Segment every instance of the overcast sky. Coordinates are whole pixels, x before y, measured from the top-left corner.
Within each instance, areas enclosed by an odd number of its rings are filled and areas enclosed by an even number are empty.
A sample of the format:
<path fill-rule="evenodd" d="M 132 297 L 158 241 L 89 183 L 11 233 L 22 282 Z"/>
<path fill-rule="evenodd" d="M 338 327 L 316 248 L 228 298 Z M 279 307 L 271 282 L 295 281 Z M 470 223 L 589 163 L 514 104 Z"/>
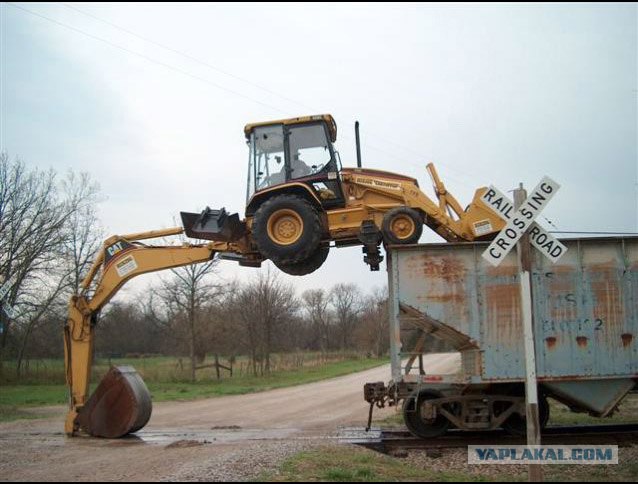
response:
<path fill-rule="evenodd" d="M 530 189 L 546 174 L 563 185 L 543 214 L 560 230 L 638 232 L 638 198 L 637 107 L 638 13 L 636 4 L 540 5 L 367 5 L 37 4 L 1 4 L 1 149 L 37 167 L 87 171 L 100 183 L 105 200 L 101 205 L 101 218 L 109 234 L 133 232 L 172 226 L 180 211 L 199 211 L 207 205 L 244 213 L 247 155 L 242 126 L 250 122 L 316 113 L 333 113 L 339 128 L 337 145 L 345 166 L 355 165 L 353 122 L 361 121 L 363 165 L 418 177 L 422 187 L 432 194 L 424 165 L 433 160 L 448 187 L 465 207 L 477 187 L 493 184 L 506 192 L 522 182 Z M 360 248 L 333 249 L 324 267 L 303 279 L 288 277 L 299 290 L 354 281 L 366 289 L 385 284 L 386 272 L 370 273 L 362 261 Z M 223 262 L 220 276 L 248 278 L 257 271 Z M 426 229 L 422 242 L 441 240 Z"/>

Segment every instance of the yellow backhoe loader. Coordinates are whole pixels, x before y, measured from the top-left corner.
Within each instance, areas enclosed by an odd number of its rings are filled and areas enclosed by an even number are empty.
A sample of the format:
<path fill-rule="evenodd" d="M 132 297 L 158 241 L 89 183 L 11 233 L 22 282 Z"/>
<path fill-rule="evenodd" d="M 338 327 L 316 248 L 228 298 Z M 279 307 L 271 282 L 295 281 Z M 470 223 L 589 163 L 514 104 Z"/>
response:
<path fill-rule="evenodd" d="M 70 299 L 68 320 L 64 330 L 66 378 L 70 393 L 70 406 L 64 430 L 70 436 L 82 431 L 97 437 L 116 438 L 143 428 L 151 416 L 151 398 L 143 381 L 131 366 L 112 368 L 89 398 L 94 332 L 100 310 L 128 280 L 140 274 L 203 262 L 217 256 L 257 268 L 268 258 L 285 273 L 296 275 L 307 274 L 322 266 L 331 246 L 363 245 L 364 260 L 372 270 L 378 270 L 383 259 L 379 249 L 380 244 L 410 244 L 418 242 L 425 224 L 448 241 L 489 239 L 505 225 L 479 200 L 485 188 L 478 189 L 471 204 L 464 210 L 445 188 L 432 164 L 427 165 L 439 203 L 434 202 L 421 191 L 415 179 L 393 173 L 361 168 L 358 125 L 356 129 L 358 163 L 356 168 L 342 168 L 339 156 L 332 144 L 336 139 L 336 124 L 329 114 L 246 125 L 245 132 L 249 147 L 247 203 L 244 221 L 227 211 L 206 209 L 201 213 L 181 213 L 183 227 L 108 238 L 76 295 Z M 140 241 L 155 238 L 182 235 L 210 241 L 206 243 L 173 245 L 149 245 Z"/>
<path fill-rule="evenodd" d="M 225 210 L 206 210 L 200 214 L 182 213 L 182 221 L 188 236 L 201 239 L 230 242 L 245 240 L 249 251 L 233 258 L 243 265 L 259 266 L 263 260 L 269 259 L 284 272 L 294 275 L 305 275 L 318 269 L 327 258 L 330 246 L 363 245 L 366 261 L 372 270 L 378 270 L 381 258 L 379 244 L 409 244 L 418 242 L 425 224 L 448 241 L 470 241 L 492 238 L 505 224 L 479 200 L 486 188 L 477 189 L 473 200 L 465 211 L 445 187 L 432 164 L 427 165 L 438 201 L 434 202 L 420 189 L 417 180 L 403 175 L 361 167 L 358 122 L 355 127 L 357 144 L 357 168 L 342 168 L 339 155 L 333 145 L 337 136 L 337 128 L 333 117 L 328 114 L 249 124 L 244 129 L 249 149 L 247 199 L 245 219 L 241 221 L 238 214 L 229 215 Z"/>

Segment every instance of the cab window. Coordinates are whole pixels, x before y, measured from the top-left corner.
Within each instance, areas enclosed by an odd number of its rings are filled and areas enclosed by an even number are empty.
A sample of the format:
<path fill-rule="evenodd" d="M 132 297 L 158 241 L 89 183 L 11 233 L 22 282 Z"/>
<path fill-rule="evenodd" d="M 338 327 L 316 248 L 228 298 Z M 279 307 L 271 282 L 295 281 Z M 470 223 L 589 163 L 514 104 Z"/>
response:
<path fill-rule="evenodd" d="M 332 155 L 326 131 L 323 124 L 313 124 L 315 125 L 291 126 L 288 129 L 288 137 L 290 158 L 291 178 L 298 178 L 307 176 L 320 172 L 332 159 Z"/>
<path fill-rule="evenodd" d="M 254 192 L 282 183 L 286 182 L 286 175 L 284 149 L 284 137 L 282 124 L 255 128 L 250 137 L 249 171 L 248 190 L 247 197 L 250 198 Z"/>

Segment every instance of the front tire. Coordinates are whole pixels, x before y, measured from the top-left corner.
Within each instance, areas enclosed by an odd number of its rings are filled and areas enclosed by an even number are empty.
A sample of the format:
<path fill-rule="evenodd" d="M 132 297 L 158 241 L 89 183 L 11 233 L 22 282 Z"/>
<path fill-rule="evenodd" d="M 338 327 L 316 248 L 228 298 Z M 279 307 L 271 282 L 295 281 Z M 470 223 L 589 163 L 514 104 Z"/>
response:
<path fill-rule="evenodd" d="M 297 276 L 301 276 L 309 274 L 320 268 L 326 260 L 329 253 L 329 246 L 320 247 L 311 255 L 306 260 L 292 264 L 275 264 L 280 270 L 290 275 Z"/>
<path fill-rule="evenodd" d="M 253 237 L 262 256 L 271 260 L 277 265 L 289 265 L 301 262 L 309 258 L 318 248 L 321 241 L 322 231 L 321 219 L 318 212 L 310 202 L 303 198 L 289 194 L 283 194 L 271 198 L 263 203 L 256 212 L 254 216 L 252 229 Z"/>

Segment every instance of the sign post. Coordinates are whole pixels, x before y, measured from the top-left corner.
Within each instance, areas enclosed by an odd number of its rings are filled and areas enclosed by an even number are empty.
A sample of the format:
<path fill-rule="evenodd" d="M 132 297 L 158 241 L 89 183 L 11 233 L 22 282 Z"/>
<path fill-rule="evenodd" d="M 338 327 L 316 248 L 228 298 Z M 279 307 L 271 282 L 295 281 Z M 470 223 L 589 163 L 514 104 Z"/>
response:
<path fill-rule="evenodd" d="M 520 241 L 517 245 L 517 251 L 521 299 L 521 308 L 523 328 L 525 356 L 525 370 L 526 374 L 525 383 L 526 406 L 527 446 L 541 445 L 536 365 L 535 345 L 534 341 L 532 304 L 533 298 L 531 283 L 532 254 L 529 234 L 523 234 Z M 533 482 L 543 482 L 543 473 L 541 464 L 529 464 L 528 469 L 528 481 Z M 521 183 L 518 189 L 514 190 L 514 196 L 515 208 L 518 210 L 528 196 Z"/>
<path fill-rule="evenodd" d="M 533 326 L 533 299 L 531 279 L 532 259 L 531 244 L 535 246 L 542 254 L 554 263 L 567 251 L 566 247 L 534 221 L 561 186 L 548 177 L 544 177 L 532 191 L 529 198 L 521 183 L 514 193 L 514 204 L 495 187 L 490 187 L 482 197 L 482 201 L 508 223 L 491 243 L 481 256 L 493 266 L 498 266 L 509 252 L 516 246 L 518 260 L 525 359 L 525 382 L 527 441 L 527 446 L 537 446 L 541 444 L 535 346 Z M 529 464 L 529 482 L 539 482 L 543 480 L 542 466 L 538 464 Z"/>

